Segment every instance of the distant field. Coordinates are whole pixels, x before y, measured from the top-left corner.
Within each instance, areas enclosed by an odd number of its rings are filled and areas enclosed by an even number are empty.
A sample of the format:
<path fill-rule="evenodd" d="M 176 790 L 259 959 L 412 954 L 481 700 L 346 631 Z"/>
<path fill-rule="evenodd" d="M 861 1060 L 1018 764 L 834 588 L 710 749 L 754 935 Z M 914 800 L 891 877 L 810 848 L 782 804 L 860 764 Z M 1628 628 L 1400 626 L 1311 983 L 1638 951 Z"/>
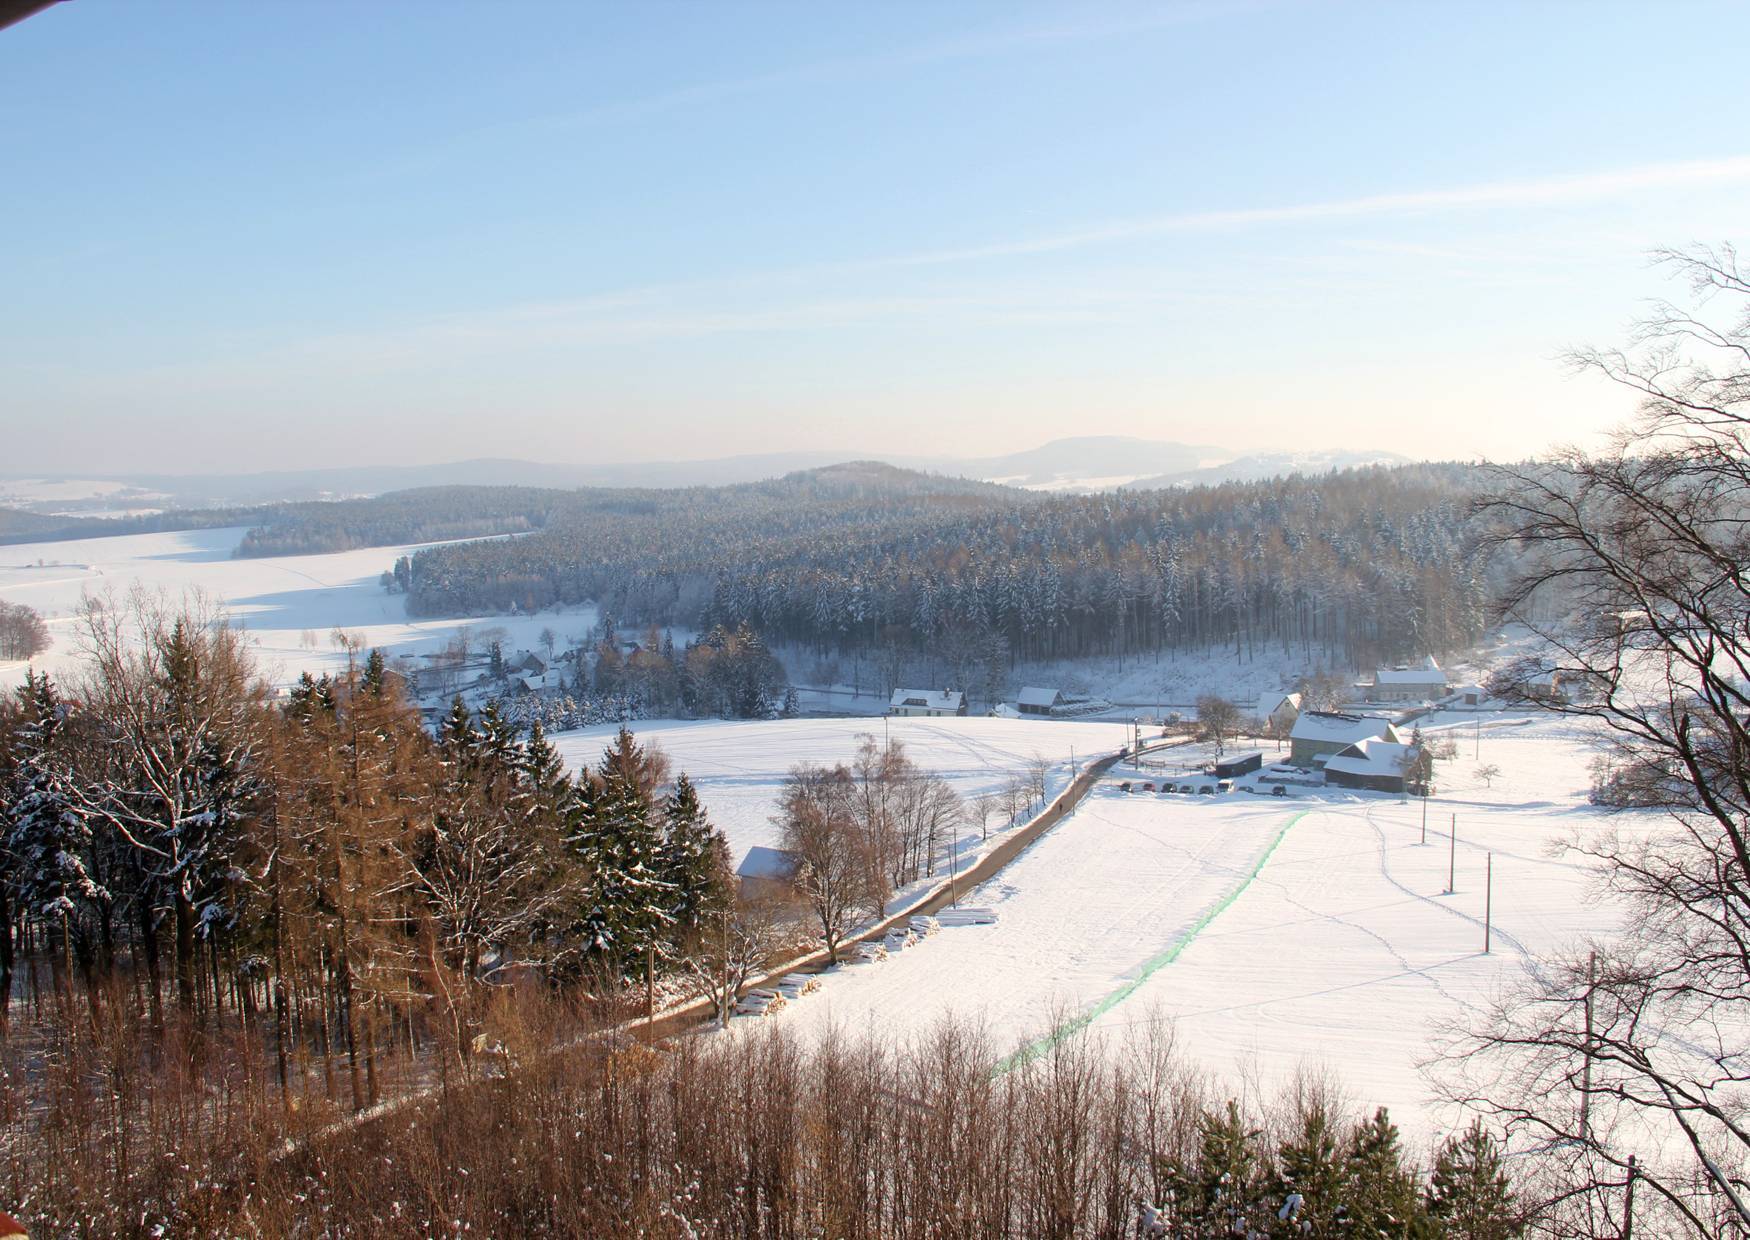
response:
<path fill-rule="evenodd" d="M 862 734 L 884 737 L 882 717 L 756 721 L 639 721 L 630 725 L 642 741 L 658 743 L 698 785 L 713 821 L 725 831 L 737 862 L 752 845 L 776 845 L 779 832 L 772 820 L 786 773 L 798 762 L 850 762 Z M 905 745 L 913 761 L 946 777 L 964 799 L 998 788 L 1037 755 L 1054 763 L 1053 789 L 1068 783 L 1068 759 L 1086 760 L 1120 748 L 1130 730 L 1122 723 L 972 718 L 888 719 L 886 736 Z M 595 763 L 618 726 L 609 725 L 561 734 L 556 741 L 569 764 Z"/>
<path fill-rule="evenodd" d="M 361 634 L 367 646 L 379 646 L 394 654 L 439 649 L 464 624 L 505 627 L 511 646 L 533 646 L 540 628 L 550 625 L 564 637 L 588 628 L 595 618 L 592 609 L 465 621 L 449 619 L 408 620 L 401 596 L 386 594 L 378 584 L 379 575 L 411 547 L 383 547 L 329 554 L 236 560 L 230 558 L 243 532 L 239 527 L 0 546 L 0 598 L 34 607 L 47 619 L 56 644 L 37 664 L 59 674 L 77 664 L 76 615 L 83 595 L 110 590 L 121 596 L 135 583 L 174 594 L 198 589 L 225 607 L 249 635 L 264 674 L 281 684 L 307 669 L 315 673 L 344 667 L 344 658 L 329 641 L 337 626 Z M 24 663 L 0 663 L 0 681 L 22 679 Z"/>

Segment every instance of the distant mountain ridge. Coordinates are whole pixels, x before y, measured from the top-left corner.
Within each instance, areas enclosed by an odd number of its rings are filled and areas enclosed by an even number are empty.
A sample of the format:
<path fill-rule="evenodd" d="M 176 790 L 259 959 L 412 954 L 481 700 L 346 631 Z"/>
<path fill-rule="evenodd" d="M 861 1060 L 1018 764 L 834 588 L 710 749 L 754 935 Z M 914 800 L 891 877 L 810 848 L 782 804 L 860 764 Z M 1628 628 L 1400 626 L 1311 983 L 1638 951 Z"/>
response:
<path fill-rule="evenodd" d="M 119 511 L 261 506 L 276 503 L 356 498 L 427 487 L 481 486 L 656 488 L 735 485 L 856 461 L 879 461 L 904 469 L 1046 491 L 1080 492 L 1260 478 L 1286 472 L 1322 472 L 1359 463 L 1402 463 L 1406 458 L 1393 453 L 1354 450 L 1247 454 L 1219 446 L 1125 436 L 1084 436 L 1059 439 L 1028 449 L 978 458 L 819 450 L 750 454 L 691 461 L 586 464 L 483 458 L 428 465 L 340 466 L 315 469 L 215 475 L 0 475 L 0 506 L 43 515 L 113 514 Z"/>

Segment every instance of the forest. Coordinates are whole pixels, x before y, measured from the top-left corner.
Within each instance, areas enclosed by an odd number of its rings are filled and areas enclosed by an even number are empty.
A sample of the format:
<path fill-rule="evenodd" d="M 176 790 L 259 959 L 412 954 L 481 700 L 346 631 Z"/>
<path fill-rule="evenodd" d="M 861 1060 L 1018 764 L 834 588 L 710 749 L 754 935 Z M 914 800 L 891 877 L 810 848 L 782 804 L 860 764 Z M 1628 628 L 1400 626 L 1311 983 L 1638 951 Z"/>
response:
<path fill-rule="evenodd" d="M 645 505 L 557 512 L 545 529 L 525 537 L 428 548 L 412 556 L 400 579 L 412 614 L 444 615 L 526 611 L 558 603 L 594 602 L 633 625 L 751 627 L 773 642 L 792 643 L 821 652 L 947 651 L 962 663 L 1130 655 L 1165 650 L 1230 649 L 1243 656 L 1271 644 L 1347 665 L 1457 649 L 1475 640 L 1484 624 L 1492 561 L 1470 549 L 1470 503 L 1481 482 L 1468 466 L 1417 465 L 1197 488 L 1052 497 L 981 485 L 962 487 L 880 466 L 833 467 L 754 486 L 651 493 Z"/>

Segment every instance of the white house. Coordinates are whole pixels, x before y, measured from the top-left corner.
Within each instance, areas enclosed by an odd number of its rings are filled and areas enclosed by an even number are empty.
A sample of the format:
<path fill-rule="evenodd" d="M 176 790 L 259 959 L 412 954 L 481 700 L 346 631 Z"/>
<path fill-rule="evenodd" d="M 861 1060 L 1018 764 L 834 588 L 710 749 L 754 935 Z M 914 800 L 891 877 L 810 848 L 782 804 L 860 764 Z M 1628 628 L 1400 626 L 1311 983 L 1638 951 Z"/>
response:
<path fill-rule="evenodd" d="M 897 716 L 920 716 L 924 717 L 963 716 L 968 712 L 962 691 L 944 689 L 938 690 L 898 689 L 893 692 L 890 702 L 889 714 Z"/>
<path fill-rule="evenodd" d="M 1041 687 L 1024 687 L 1021 692 L 1017 701 L 1017 706 L 1020 713 L 1025 715 L 1048 716 L 1057 708 L 1063 704 L 1063 696 L 1061 690 Z"/>
<path fill-rule="evenodd" d="M 1368 687 L 1369 700 L 1379 702 L 1417 702 L 1432 701 L 1446 696 L 1449 691 L 1447 675 L 1430 655 L 1417 668 L 1403 667 L 1376 670 L 1373 684 Z"/>
<path fill-rule="evenodd" d="M 1256 716 L 1269 729 L 1279 736 L 1293 727 L 1295 721 L 1299 716 L 1302 698 L 1299 693 L 1286 693 L 1279 691 L 1263 694 L 1257 702 Z"/>
<path fill-rule="evenodd" d="M 1327 759 L 1363 741 L 1377 739 L 1401 744 L 1402 738 L 1390 721 L 1380 717 L 1333 712 L 1305 711 L 1298 716 L 1290 733 L 1291 749 L 1290 760 L 1294 765 L 1304 767 L 1322 766 Z"/>
<path fill-rule="evenodd" d="M 785 850 L 763 846 L 751 846 L 735 872 L 743 896 L 753 896 L 767 891 L 780 890 L 788 886 L 798 868 L 797 854 Z"/>

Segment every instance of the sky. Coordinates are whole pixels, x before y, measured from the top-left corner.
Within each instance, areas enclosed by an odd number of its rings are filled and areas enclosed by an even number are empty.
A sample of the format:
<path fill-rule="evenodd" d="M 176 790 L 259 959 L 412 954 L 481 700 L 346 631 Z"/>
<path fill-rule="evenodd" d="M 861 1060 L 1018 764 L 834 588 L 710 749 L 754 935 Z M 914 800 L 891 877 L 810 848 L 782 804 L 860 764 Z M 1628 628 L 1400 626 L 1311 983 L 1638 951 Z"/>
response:
<path fill-rule="evenodd" d="M 201 472 L 513 457 L 572 462 L 649 461 L 795 449 L 985 456 L 1071 435 L 1124 434 L 1259 450 L 1357 448 L 1436 458 L 1514 458 L 1600 434 L 1630 412 L 1625 395 L 1562 365 L 1568 347 L 1621 342 L 1649 298 L 1682 295 L 1647 259 L 1651 248 L 1740 240 L 1750 201 L 1750 96 L 1725 49 L 1750 47 L 1750 7 L 1740 4 L 930 3 L 481 3 L 72 0 L 0 33 L 0 473 Z"/>

